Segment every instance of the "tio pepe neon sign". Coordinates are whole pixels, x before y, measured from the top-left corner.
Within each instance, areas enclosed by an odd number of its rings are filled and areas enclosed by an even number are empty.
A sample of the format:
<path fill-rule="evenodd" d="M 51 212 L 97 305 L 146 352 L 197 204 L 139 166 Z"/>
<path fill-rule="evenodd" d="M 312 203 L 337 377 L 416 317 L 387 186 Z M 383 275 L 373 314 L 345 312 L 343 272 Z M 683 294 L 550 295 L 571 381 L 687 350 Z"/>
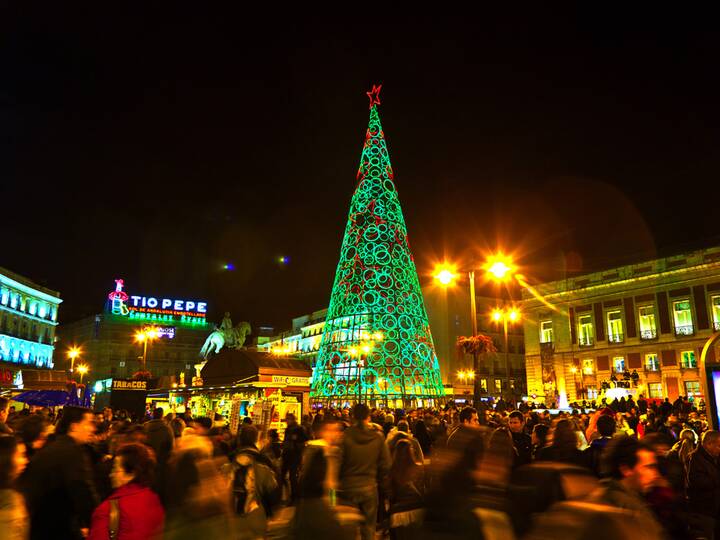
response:
<path fill-rule="evenodd" d="M 113 314 L 129 316 L 131 312 L 146 313 L 165 315 L 190 317 L 204 319 L 207 311 L 207 303 L 194 301 L 163 298 L 150 297 L 135 295 L 130 296 L 123 290 L 124 284 L 124 279 L 115 279 L 116 286 L 115 290 L 109 293 L 108 297 L 111 302 L 110 309 Z"/>

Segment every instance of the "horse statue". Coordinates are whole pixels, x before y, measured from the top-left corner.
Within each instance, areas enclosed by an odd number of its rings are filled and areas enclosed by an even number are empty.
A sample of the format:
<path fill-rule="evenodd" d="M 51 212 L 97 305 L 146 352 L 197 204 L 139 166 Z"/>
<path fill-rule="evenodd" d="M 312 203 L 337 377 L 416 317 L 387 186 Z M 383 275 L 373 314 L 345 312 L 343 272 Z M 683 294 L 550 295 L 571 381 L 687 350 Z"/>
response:
<path fill-rule="evenodd" d="M 223 331 L 222 329 L 217 328 L 209 335 L 201 349 L 200 354 L 206 360 L 211 353 L 218 354 L 223 347 L 239 349 L 243 346 L 247 335 L 251 333 L 251 325 L 247 322 L 240 322 L 237 326 Z"/>

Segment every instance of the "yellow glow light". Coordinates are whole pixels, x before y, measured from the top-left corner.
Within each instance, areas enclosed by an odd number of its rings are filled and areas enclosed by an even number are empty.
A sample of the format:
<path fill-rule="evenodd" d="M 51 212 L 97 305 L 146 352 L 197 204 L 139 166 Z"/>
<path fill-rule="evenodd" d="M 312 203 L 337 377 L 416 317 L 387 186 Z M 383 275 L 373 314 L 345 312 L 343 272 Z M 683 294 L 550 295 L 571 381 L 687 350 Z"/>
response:
<path fill-rule="evenodd" d="M 381 332 L 377 332 L 373 334 L 373 339 L 377 340 L 378 341 L 382 341 L 384 337 L 382 333 Z"/>
<path fill-rule="evenodd" d="M 146 330 L 146 335 L 148 339 L 152 340 L 158 338 L 158 329 L 153 327 Z"/>
<path fill-rule="evenodd" d="M 77 367 L 78 374 L 79 373 L 82 375 L 86 374 L 89 370 L 89 368 L 87 365 L 83 364 L 82 364 Z"/>
<path fill-rule="evenodd" d="M 503 280 L 509 277 L 514 269 L 511 260 L 507 257 L 500 254 L 489 258 L 485 267 L 487 271 L 494 279 Z"/>
<path fill-rule="evenodd" d="M 577 373 L 578 370 L 576 366 L 572 366 L 570 369 L 570 370 L 573 374 Z"/>
<path fill-rule="evenodd" d="M 141 342 L 143 342 L 146 338 L 147 337 L 145 332 L 141 331 L 137 331 L 139 332 L 136 332 L 135 337 L 136 341 Z"/>
<path fill-rule="evenodd" d="M 437 266 L 435 272 L 434 277 L 441 285 L 446 286 L 450 285 L 457 277 L 454 271 L 454 269 L 447 265 Z"/>
<path fill-rule="evenodd" d="M 466 376 L 465 372 L 461 370 L 457 372 L 457 377 L 462 380 L 464 380 Z"/>
<path fill-rule="evenodd" d="M 520 317 L 520 313 L 517 309 L 513 308 L 508 312 L 508 316 L 509 320 L 514 322 L 518 320 Z"/>
<path fill-rule="evenodd" d="M 79 356 L 81 352 L 80 348 L 76 347 L 73 347 L 69 349 L 67 354 L 69 358 L 73 360 Z"/>
<path fill-rule="evenodd" d="M 370 350 L 370 346 L 368 345 L 363 345 L 362 347 L 362 351 L 367 354 Z"/>
<path fill-rule="evenodd" d="M 474 379 L 475 377 L 475 372 L 471 370 L 470 369 L 467 373 L 467 377 L 470 379 Z"/>
<path fill-rule="evenodd" d="M 358 349 L 354 347 L 351 347 L 348 351 L 349 355 L 352 357 L 353 357 L 357 356 L 358 352 Z"/>
<path fill-rule="evenodd" d="M 498 321 L 502 320 L 503 316 L 503 314 L 502 310 L 498 309 L 494 309 L 492 313 L 492 317 L 494 321 Z"/>

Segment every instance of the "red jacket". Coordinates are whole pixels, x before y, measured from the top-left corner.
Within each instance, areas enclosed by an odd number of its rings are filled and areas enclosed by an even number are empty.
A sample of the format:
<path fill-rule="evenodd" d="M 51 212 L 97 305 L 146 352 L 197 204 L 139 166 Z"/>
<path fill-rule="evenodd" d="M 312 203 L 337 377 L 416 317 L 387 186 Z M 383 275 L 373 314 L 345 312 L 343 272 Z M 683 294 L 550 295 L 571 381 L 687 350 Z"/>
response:
<path fill-rule="evenodd" d="M 164 522 L 164 510 L 157 495 L 149 488 L 132 482 L 115 490 L 93 513 L 89 536 L 89 540 L 109 540 L 109 524 L 110 500 L 115 499 L 119 500 L 120 519 L 117 540 L 148 540 L 158 537 L 162 534 Z"/>

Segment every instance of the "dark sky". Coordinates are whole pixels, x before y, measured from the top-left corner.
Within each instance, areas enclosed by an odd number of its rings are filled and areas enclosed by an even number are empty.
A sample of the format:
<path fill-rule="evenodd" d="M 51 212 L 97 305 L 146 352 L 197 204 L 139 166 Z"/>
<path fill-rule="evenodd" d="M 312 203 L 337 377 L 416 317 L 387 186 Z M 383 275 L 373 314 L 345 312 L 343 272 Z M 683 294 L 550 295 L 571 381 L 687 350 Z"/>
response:
<path fill-rule="evenodd" d="M 228 309 L 236 320 L 287 326 L 291 317 L 327 306 L 368 116 L 366 92 L 373 82 L 383 84 L 381 115 L 419 273 L 427 274 L 442 256 L 469 261 L 499 244 L 513 250 L 529 276 L 542 279 L 720 242 L 718 219 L 720 46 L 714 18 L 700 14 L 551 14 L 544 11 L 445 18 L 433 12 L 395 16 L 372 4 L 357 4 L 358 12 L 345 18 L 286 12 L 278 3 L 266 14 L 217 7 L 99 11 L 47 4 L 44 11 L 7 13 L 0 51 L 0 195 L 4 216 L 0 264 L 62 293 L 61 323 L 99 310 L 116 277 L 125 277 L 128 292 L 207 299 L 212 320 Z M 291 259 L 285 268 L 276 261 L 283 254 Z M 237 267 L 232 273 L 220 269 L 228 261 Z"/>

